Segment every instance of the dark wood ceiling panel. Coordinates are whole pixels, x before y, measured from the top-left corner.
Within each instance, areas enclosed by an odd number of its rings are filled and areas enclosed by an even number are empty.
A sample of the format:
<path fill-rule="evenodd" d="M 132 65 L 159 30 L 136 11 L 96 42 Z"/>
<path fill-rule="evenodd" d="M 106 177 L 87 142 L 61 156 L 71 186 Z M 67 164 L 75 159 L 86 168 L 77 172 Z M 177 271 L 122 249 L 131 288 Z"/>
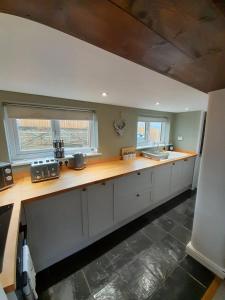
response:
<path fill-rule="evenodd" d="M 213 1 L 218 8 L 224 15 L 225 17 L 225 1 L 223 0 L 213 0 Z"/>
<path fill-rule="evenodd" d="M 39 1 L 31 0 L 28 2 L 25 0 L 21 0 L 19 4 L 11 0 L 3 1 L 0 2 L 0 11 L 10 13 L 37 21 L 63 31 L 88 42 L 149 68 L 165 74 L 172 66 L 179 62 L 187 62 L 191 60 L 181 51 L 128 14 L 113 4 L 108 1 L 103 0 L 61 1 L 56 1 L 52 0 L 46 1 Z"/>
<path fill-rule="evenodd" d="M 225 46 L 225 18 L 220 9 L 211 0 L 113 0 L 109 1 L 105 0 L 30 0 L 0 0 L 0 11 L 24 17 L 47 25 L 72 35 L 125 58 L 206 92 L 225 87 Z M 221 2 L 218 0 L 214 0 L 214 2 Z"/>
<path fill-rule="evenodd" d="M 182 1 L 176 0 L 172 1 L 160 0 L 138 0 L 134 1 L 126 0 L 113 0 L 111 1 L 142 22 L 152 30 L 166 39 L 180 49 L 190 57 L 197 58 L 207 54 L 215 49 L 222 51 L 225 47 L 225 18 L 220 13 L 216 11 L 214 6 L 209 4 L 208 1 L 199 1 L 194 0 Z"/>

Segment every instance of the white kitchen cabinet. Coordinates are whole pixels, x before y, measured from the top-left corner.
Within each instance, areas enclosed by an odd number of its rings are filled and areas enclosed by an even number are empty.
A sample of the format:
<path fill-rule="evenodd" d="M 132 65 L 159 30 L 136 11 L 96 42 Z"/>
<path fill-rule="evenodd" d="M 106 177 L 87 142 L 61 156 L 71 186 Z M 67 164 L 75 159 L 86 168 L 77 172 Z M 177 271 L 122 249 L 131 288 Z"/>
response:
<path fill-rule="evenodd" d="M 151 206 L 151 191 L 149 190 L 143 190 L 145 191 L 138 192 L 131 194 L 130 193 L 119 198 L 115 198 L 115 222 L 117 223 L 121 221 L 125 220 Z"/>
<path fill-rule="evenodd" d="M 168 165 L 164 165 L 154 168 L 153 177 L 153 184 L 152 197 L 152 201 L 155 203 L 162 201 L 164 199 L 168 198 L 169 194 L 170 196 L 171 182 L 171 164 L 166 164 Z"/>
<path fill-rule="evenodd" d="M 171 193 L 172 195 L 184 190 L 188 188 L 192 184 L 195 161 L 195 157 L 190 157 L 192 158 L 188 158 L 174 162 L 172 163 L 171 178 Z"/>
<path fill-rule="evenodd" d="M 134 215 L 144 210 L 151 205 L 151 196 L 152 180 L 153 170 L 149 168 L 132 173 L 132 174 L 121 177 L 115 180 L 114 187 L 114 207 L 115 223 L 125 220 Z"/>
<path fill-rule="evenodd" d="M 89 236 L 94 236 L 103 232 L 113 226 L 114 218 L 114 210 L 113 185 L 113 181 L 107 181 L 102 183 L 101 183 L 90 186 L 87 188 L 88 200 L 88 214 L 89 232 Z"/>
<path fill-rule="evenodd" d="M 77 251 L 80 247 L 83 241 L 87 238 L 87 234 L 85 231 L 84 216 L 83 211 L 82 190 L 72 190 L 74 191 L 67 192 L 41 200 L 33 202 L 29 204 L 25 204 L 25 214 L 28 227 L 28 241 L 30 248 L 36 271 L 39 271 L 55 263 Z"/>
<path fill-rule="evenodd" d="M 150 169 L 147 169 L 141 170 L 125 176 L 123 176 L 115 180 L 115 191 L 116 197 L 123 197 L 129 194 L 133 194 L 136 192 L 148 189 L 152 186 L 152 169 L 148 168 Z"/>
<path fill-rule="evenodd" d="M 187 188 L 192 184 L 194 171 L 195 162 L 195 158 L 191 157 L 192 158 L 187 158 L 183 160 L 183 172 L 182 176 L 183 184 L 183 188 Z"/>
<path fill-rule="evenodd" d="M 184 185 L 184 182 L 182 178 L 183 176 L 183 160 L 179 160 L 172 163 L 171 174 L 171 195 L 175 194 L 182 190 Z"/>

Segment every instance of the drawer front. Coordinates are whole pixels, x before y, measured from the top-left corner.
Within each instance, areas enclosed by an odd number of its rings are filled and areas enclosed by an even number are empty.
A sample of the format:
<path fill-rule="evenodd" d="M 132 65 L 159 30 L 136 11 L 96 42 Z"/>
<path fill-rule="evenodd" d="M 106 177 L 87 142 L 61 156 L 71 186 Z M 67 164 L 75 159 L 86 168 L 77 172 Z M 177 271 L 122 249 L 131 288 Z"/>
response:
<path fill-rule="evenodd" d="M 119 222 L 124 220 L 134 215 L 139 212 L 140 212 L 149 207 L 150 207 L 151 203 L 151 192 L 150 190 L 146 190 L 142 192 L 135 193 L 117 198 L 115 200 L 115 222 Z"/>
<path fill-rule="evenodd" d="M 138 191 L 146 190 L 147 189 L 151 188 L 152 184 L 152 170 L 148 169 L 146 170 L 142 170 L 120 178 L 115 181 L 115 193 L 117 197 L 121 197 L 126 195 L 130 195 Z"/>

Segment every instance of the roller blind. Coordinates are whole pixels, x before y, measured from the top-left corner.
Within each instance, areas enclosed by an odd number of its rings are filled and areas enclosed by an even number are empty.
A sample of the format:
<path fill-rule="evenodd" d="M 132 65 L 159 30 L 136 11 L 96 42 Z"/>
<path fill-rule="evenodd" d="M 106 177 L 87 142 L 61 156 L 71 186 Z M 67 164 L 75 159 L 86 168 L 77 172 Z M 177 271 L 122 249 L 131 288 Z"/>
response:
<path fill-rule="evenodd" d="M 5 104 L 5 108 L 8 116 L 8 118 L 25 119 L 41 119 L 68 120 L 93 120 L 95 112 L 90 110 L 84 110 L 65 108 L 60 108 L 44 106 L 34 106 L 18 104 L 13 104 L 9 103 L 11 104 Z"/>
<path fill-rule="evenodd" d="M 166 117 L 160 117 L 144 116 L 139 116 L 138 119 L 139 122 L 168 122 L 168 118 Z"/>

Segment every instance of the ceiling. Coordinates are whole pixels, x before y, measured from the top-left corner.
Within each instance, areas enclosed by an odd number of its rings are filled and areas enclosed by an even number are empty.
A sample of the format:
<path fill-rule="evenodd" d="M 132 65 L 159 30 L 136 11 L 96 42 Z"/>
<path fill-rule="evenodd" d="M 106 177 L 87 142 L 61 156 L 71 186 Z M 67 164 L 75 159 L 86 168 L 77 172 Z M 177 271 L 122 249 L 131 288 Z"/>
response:
<path fill-rule="evenodd" d="M 0 11 L 30 19 L 57 29 L 139 64 L 205 92 L 225 88 L 225 8 L 223 0 L 94 0 L 42 0 L 38 1 L 34 0 L 0 0 Z"/>
<path fill-rule="evenodd" d="M 106 51 L 59 31 L 38 23 L 22 18 L 6 14 L 0 13 L 0 64 L 1 68 L 0 77 L 0 90 L 5 90 L 73 99 L 126 106 L 177 112 L 185 111 L 186 106 L 191 110 L 206 110 L 208 95 L 172 79 Z M 108 97 L 102 97 L 102 92 L 108 92 Z M 154 104 L 160 101 L 160 105 Z"/>

